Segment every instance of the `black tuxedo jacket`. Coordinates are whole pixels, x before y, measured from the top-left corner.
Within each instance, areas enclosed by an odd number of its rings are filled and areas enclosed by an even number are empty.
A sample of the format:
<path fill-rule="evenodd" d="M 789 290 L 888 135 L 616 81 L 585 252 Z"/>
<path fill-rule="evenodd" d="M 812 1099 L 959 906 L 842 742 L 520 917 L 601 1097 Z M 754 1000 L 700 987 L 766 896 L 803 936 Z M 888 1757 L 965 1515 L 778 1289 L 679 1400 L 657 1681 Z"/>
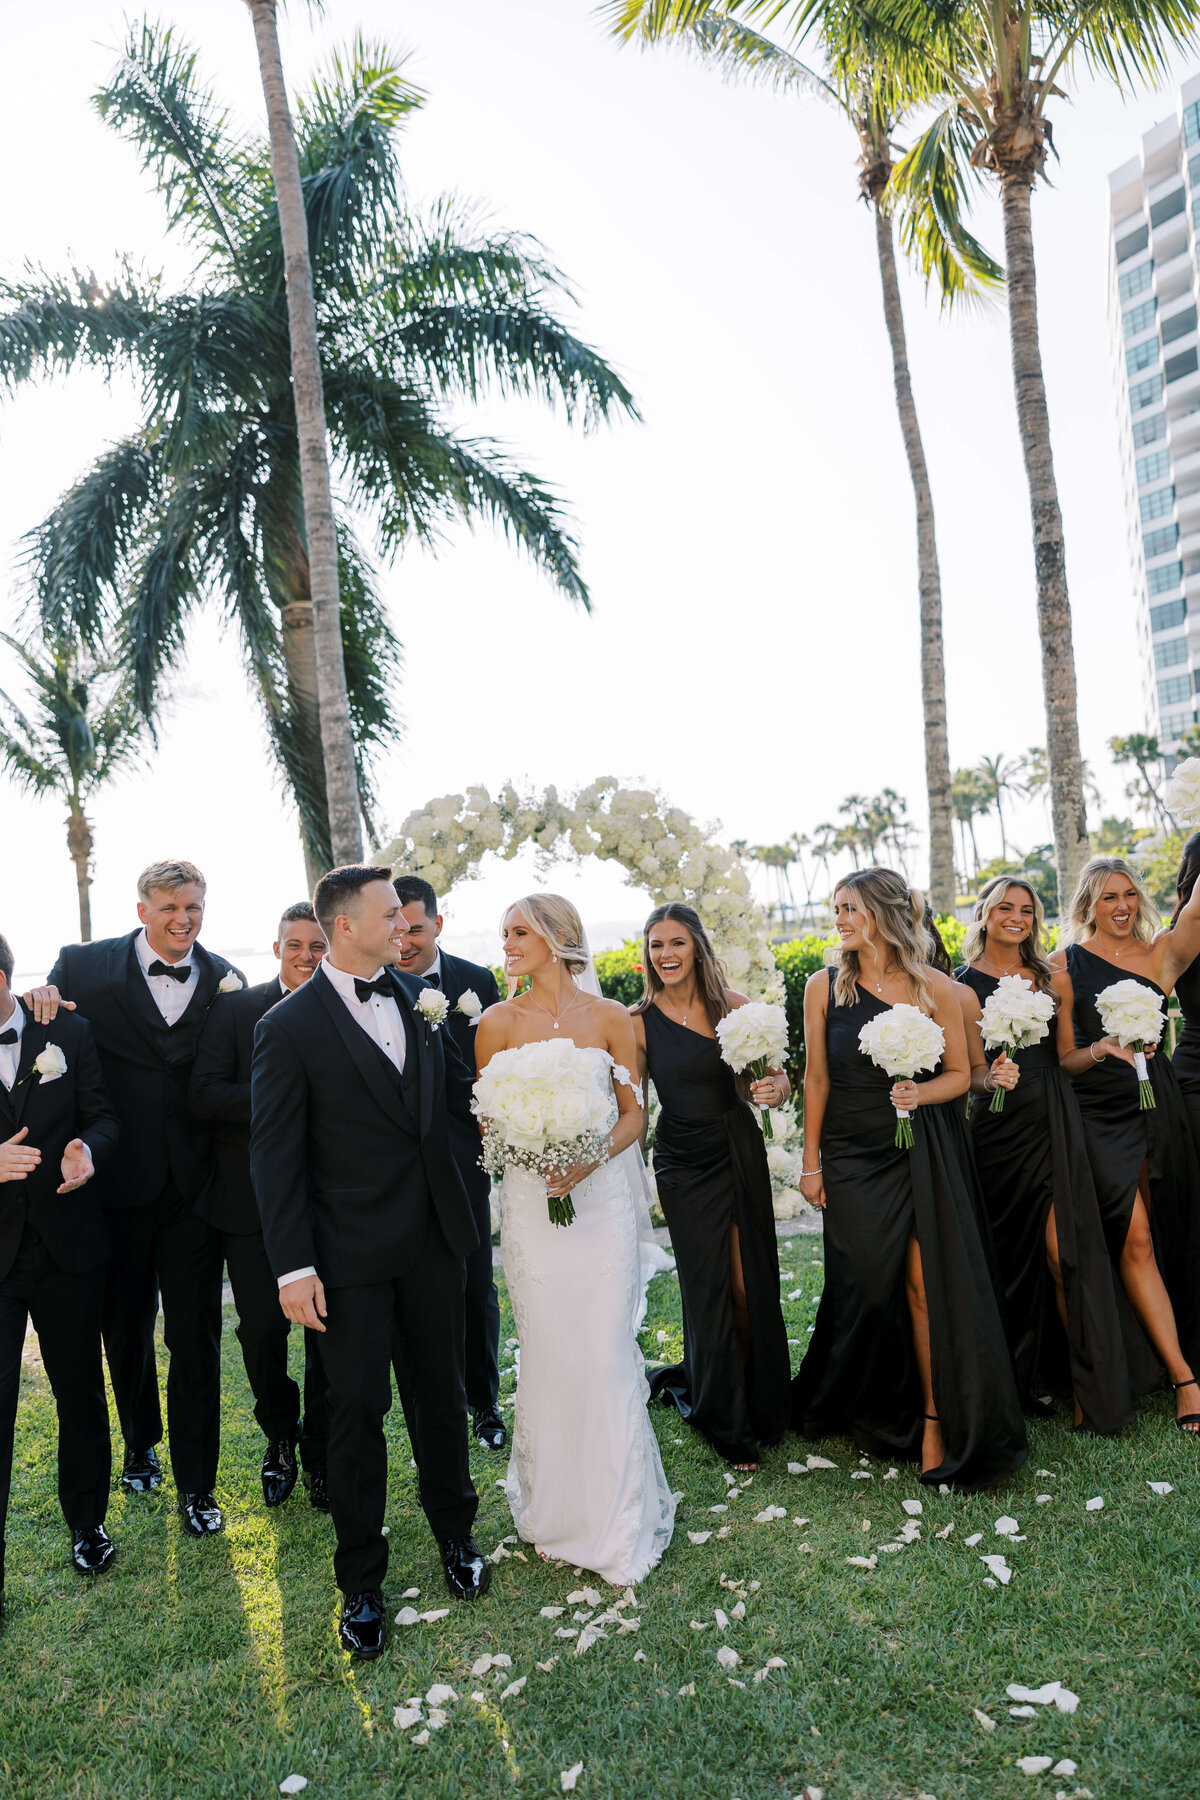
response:
<path fill-rule="evenodd" d="M 475 1045 L 476 1025 L 455 1009 L 462 994 L 469 990 L 474 992 L 484 1009 L 499 1002 L 500 994 L 495 977 L 490 969 L 441 950 L 442 986 L 451 1008 L 444 1030 L 449 1031 L 473 1077 L 477 1072 Z M 481 1139 L 477 1122 L 473 1119 L 466 1125 L 458 1117 L 451 1117 L 451 1141 L 456 1160 L 469 1194 L 478 1202 L 490 1194 L 490 1178 L 480 1165 Z"/>
<path fill-rule="evenodd" d="M 21 1181 L 0 1183 L 0 1280 L 9 1272 L 27 1220 L 32 1223 L 59 1266 L 73 1274 L 98 1265 L 109 1257 L 108 1231 L 96 1191 L 99 1172 L 111 1158 L 119 1136 L 118 1120 L 106 1093 L 93 1034 L 85 1019 L 61 1010 L 52 1025 L 38 1025 L 26 1009 L 17 1076 L 11 1092 L 0 1083 L 0 1139 L 9 1139 L 23 1127 L 29 1128 L 24 1143 L 42 1151 L 41 1165 Z M 59 1195 L 62 1156 L 68 1142 L 81 1137 L 90 1149 L 98 1176 L 71 1194 Z M 66 1071 L 56 1079 L 45 1080 L 32 1069 L 37 1056 L 48 1045 L 56 1045 L 65 1056 Z"/>
<path fill-rule="evenodd" d="M 102 1205 L 115 1208 L 153 1203 L 171 1179 L 186 1200 L 196 1197 L 208 1176 L 211 1154 L 207 1129 L 190 1115 L 187 1099 L 188 1082 L 200 1029 L 213 1002 L 229 998 L 216 992 L 232 965 L 196 944 L 192 952 L 199 976 L 183 1018 L 168 1028 L 154 1001 L 133 949 L 137 931 L 123 937 L 63 947 L 48 979 L 91 1025 L 107 1090 L 123 1127 L 117 1149 L 97 1183 Z"/>
<path fill-rule="evenodd" d="M 404 1078 L 354 1019 L 320 966 L 304 987 L 265 1015 L 256 1029 L 252 1066 L 251 1171 L 271 1267 L 277 1277 L 313 1265 L 326 1286 L 366 1285 L 395 1278 L 420 1252 L 432 1214 L 453 1254 L 465 1256 L 478 1242 L 469 1202 L 450 1149 L 450 1112 L 468 1121 L 472 1076 L 447 1032 L 430 1028 L 413 1004 L 425 982 L 389 971 L 407 1037 Z"/>
<path fill-rule="evenodd" d="M 199 1038 L 189 1086 L 189 1104 L 193 1115 L 207 1124 L 211 1134 L 213 1159 L 210 1177 L 197 1199 L 196 1212 L 221 1231 L 243 1236 L 260 1230 L 261 1222 L 250 1173 L 251 1074 L 255 1029 L 264 1014 L 285 999 L 277 975 L 268 981 L 222 997 L 210 1009 Z"/>

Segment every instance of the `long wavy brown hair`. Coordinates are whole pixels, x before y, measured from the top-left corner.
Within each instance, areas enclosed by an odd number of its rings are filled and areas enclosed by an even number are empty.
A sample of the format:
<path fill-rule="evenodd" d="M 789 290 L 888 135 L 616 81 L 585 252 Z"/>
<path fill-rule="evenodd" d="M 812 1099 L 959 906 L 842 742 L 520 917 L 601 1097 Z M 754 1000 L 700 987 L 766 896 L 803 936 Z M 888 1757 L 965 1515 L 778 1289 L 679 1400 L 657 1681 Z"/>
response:
<path fill-rule="evenodd" d="M 872 927 L 889 950 L 891 963 L 907 978 L 911 1002 L 928 1015 L 934 1011 L 927 973 L 933 957 L 933 945 L 924 924 L 925 903 L 923 893 L 910 887 L 900 874 L 883 866 L 854 871 L 835 883 L 833 896 L 848 890 L 868 920 L 863 933 L 873 942 Z M 837 948 L 833 954 L 833 965 L 837 970 L 834 986 L 835 1003 L 851 1007 L 857 1000 L 859 965 L 858 951 Z"/>
<path fill-rule="evenodd" d="M 1044 910 L 1038 891 L 1025 876 L 1003 874 L 989 880 L 980 891 L 963 943 L 963 960 L 969 966 L 985 953 L 988 917 L 1010 886 L 1018 886 L 1029 894 L 1034 906 L 1034 924 L 1030 934 L 1020 943 L 1020 961 L 1031 977 L 1034 987 L 1043 992 L 1053 993 L 1052 970 L 1048 960 L 1044 934 Z"/>
<path fill-rule="evenodd" d="M 693 940 L 696 982 L 710 1027 L 715 1031 L 717 1024 L 731 1011 L 728 998 L 729 980 L 725 968 L 714 949 L 698 913 L 684 902 L 669 902 L 655 908 L 648 917 L 643 928 L 642 952 L 643 994 L 631 1009 L 635 1014 L 645 1012 L 664 990 L 664 985 L 650 958 L 650 938 L 654 927 L 669 921 L 683 925 Z"/>

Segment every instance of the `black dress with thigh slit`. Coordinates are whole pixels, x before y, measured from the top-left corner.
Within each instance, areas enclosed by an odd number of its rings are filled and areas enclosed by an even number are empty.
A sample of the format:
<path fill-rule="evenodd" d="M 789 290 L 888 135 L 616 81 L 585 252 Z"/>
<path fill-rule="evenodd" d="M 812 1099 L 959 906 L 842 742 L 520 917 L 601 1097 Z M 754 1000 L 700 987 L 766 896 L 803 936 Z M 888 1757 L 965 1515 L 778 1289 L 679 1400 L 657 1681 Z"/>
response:
<path fill-rule="evenodd" d="M 1194 1147 L 1200 1157 L 1200 956 L 1177 979 L 1174 990 L 1183 1014 L 1184 1026 L 1171 1061 L 1183 1095 L 1191 1127 Z"/>
<path fill-rule="evenodd" d="M 660 1102 L 653 1156 L 658 1195 L 676 1257 L 684 1322 L 684 1363 L 656 1371 L 650 1381 L 652 1394 L 676 1405 L 682 1417 L 704 1434 L 723 1457 L 734 1462 L 756 1461 L 757 1445 L 779 1442 L 790 1416 L 790 1361 L 779 1291 L 779 1267 L 771 1184 L 762 1132 L 750 1106 L 738 1097 L 734 1074 L 721 1058 L 718 1042 L 676 1023 L 653 1004 L 643 1012 L 648 1070 Z M 744 1363 L 733 1320 L 729 1231 L 737 1225 L 751 1341 L 750 1361 Z"/>
<path fill-rule="evenodd" d="M 1060 1069 L 1053 1019 L 1044 1040 L 1014 1053 L 1021 1077 L 998 1112 L 991 1111 L 991 1096 L 973 1094 L 968 1115 L 976 1167 L 1003 1291 L 1005 1325 L 1023 1405 L 1044 1394 L 1073 1388 L 1087 1430 L 1112 1434 L 1132 1421 L 1132 1402 L 1113 1272 L 1092 1177 L 1084 1127 L 1070 1082 Z M 1045 1236 L 1053 1208 L 1067 1314 L 1067 1334 L 1063 1333 L 1047 1262 Z M 997 988 L 998 979 L 967 966 L 957 976 L 984 1003 Z"/>
<path fill-rule="evenodd" d="M 1141 1110 L 1136 1070 L 1121 1059 L 1107 1057 L 1071 1078 L 1084 1123 L 1093 1177 L 1111 1257 L 1118 1262 L 1129 1230 L 1141 1169 L 1146 1166 L 1150 1201 L 1148 1214 L 1156 1261 L 1172 1304 L 1181 1348 L 1190 1364 L 1200 1361 L 1200 1172 L 1183 1093 L 1164 1041 L 1147 1066 L 1155 1101 L 1154 1109 Z M 1073 944 L 1066 948 L 1066 961 L 1073 988 L 1073 1022 L 1076 1047 L 1089 1046 L 1106 1034 L 1095 1002 L 1104 989 L 1121 980 L 1134 979 L 1152 991 L 1165 1011 L 1166 997 L 1154 981 L 1098 957 L 1083 945 Z M 1142 1392 L 1151 1382 L 1145 1338 L 1139 1357 L 1136 1334 L 1130 1340 L 1134 1389 Z"/>
<path fill-rule="evenodd" d="M 830 1087 L 820 1139 L 825 1191 L 825 1285 L 809 1349 L 793 1385 L 794 1422 L 810 1438 L 847 1432 L 864 1453 L 914 1459 L 919 1456 L 923 1429 L 922 1397 L 906 1291 L 906 1254 L 914 1234 L 920 1248 L 928 1314 L 933 1395 L 945 1442 L 945 1460 L 921 1480 L 978 1488 L 1019 1469 L 1028 1455 L 1025 1426 L 976 1206 L 973 1173 L 965 1164 L 960 1102 L 918 1107 L 912 1117 L 912 1149 L 895 1147 L 896 1115 L 889 1097 L 893 1080 L 859 1049 L 859 1032 L 888 1005 L 861 989 L 850 1008 L 835 1003 L 832 969 L 825 1031 Z"/>

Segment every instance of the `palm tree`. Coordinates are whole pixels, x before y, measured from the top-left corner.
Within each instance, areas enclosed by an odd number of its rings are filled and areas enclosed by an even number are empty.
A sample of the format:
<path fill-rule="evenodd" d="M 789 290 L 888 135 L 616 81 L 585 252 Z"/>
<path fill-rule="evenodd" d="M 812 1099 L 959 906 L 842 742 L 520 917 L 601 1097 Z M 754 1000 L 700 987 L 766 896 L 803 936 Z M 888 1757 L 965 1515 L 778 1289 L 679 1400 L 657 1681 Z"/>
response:
<path fill-rule="evenodd" d="M 993 177 L 999 188 L 1004 230 L 1011 348 L 1019 430 L 1030 498 L 1059 904 L 1062 916 L 1089 848 L 1076 704 L 1076 680 L 1063 528 L 1056 481 L 1039 336 L 1031 200 L 1052 143 L 1047 103 L 1066 94 L 1057 84 L 1078 67 L 1106 76 L 1120 87 L 1161 78 L 1173 52 L 1190 48 L 1200 17 L 1200 0 L 872 0 L 879 28 L 897 34 L 887 53 L 899 80 L 927 81 L 932 66 L 946 104 L 896 171 L 896 186 L 913 199 L 952 187 L 960 196 L 970 169 Z M 822 15 L 827 0 L 801 0 L 805 16 Z"/>
<path fill-rule="evenodd" d="M 1156 734 L 1134 733 L 1123 736 L 1115 736 L 1108 741 L 1115 764 L 1136 767 L 1137 775 L 1126 788 L 1127 797 L 1145 802 L 1151 814 L 1164 830 L 1174 831 L 1179 828 L 1166 806 L 1153 770 L 1161 767 L 1162 752 Z"/>
<path fill-rule="evenodd" d="M 195 57 L 171 30 L 133 25 L 122 61 L 96 100 L 103 119 L 132 141 L 165 204 L 168 228 L 194 247 L 195 280 L 180 294 L 123 262 L 110 282 L 79 271 L 60 278 L 31 269 L 0 286 L 0 379 L 11 385 L 81 366 L 132 373 L 142 387 L 143 422 L 90 466 L 30 538 L 34 599 L 48 637 L 75 636 L 94 649 L 110 629 L 144 714 L 154 716 L 162 673 L 182 655 L 192 611 L 215 601 L 236 629 L 277 763 L 298 806 L 310 878 L 333 862 L 319 698 L 311 567 L 306 537 L 280 225 L 266 146 L 239 136 L 197 74 Z M 401 204 L 395 133 L 420 100 L 391 53 L 358 40 L 314 80 L 296 106 L 298 150 L 317 308 L 326 413 L 338 485 L 337 526 L 341 631 L 361 804 L 370 806 L 372 758 L 397 735 L 398 648 L 349 513 L 374 517 L 379 550 L 390 559 L 412 538 L 433 546 L 448 520 L 491 521 L 529 554 L 573 602 L 589 604 L 574 542 L 556 495 L 490 439 L 471 436 L 446 420 L 488 394 L 535 396 L 587 428 L 636 408 L 619 376 L 554 314 L 567 284 L 534 239 L 485 229 L 472 209 L 444 199 L 419 219 Z"/>
<path fill-rule="evenodd" d="M 922 686 L 930 844 L 930 894 L 936 910 L 953 910 L 955 889 L 950 759 L 948 749 L 940 574 L 931 488 L 912 389 L 894 246 L 893 140 L 906 110 L 921 94 L 899 90 L 867 29 L 848 30 L 832 8 L 823 21 L 820 47 L 831 65 L 831 80 L 734 15 L 765 10 L 742 0 L 608 0 L 601 10 L 617 37 L 650 45 L 669 39 L 694 52 L 730 77 L 764 81 L 776 90 L 820 97 L 836 105 L 853 129 L 859 142 L 858 191 L 872 212 L 898 414 L 916 507 Z M 902 240 L 910 251 L 937 260 L 945 305 L 997 284 L 1001 274 L 996 265 L 961 225 L 958 206 L 920 199 L 901 220 Z M 804 37 L 804 21 L 799 19 L 794 42 Z"/>
<path fill-rule="evenodd" d="M 954 772 L 952 790 L 955 817 L 959 824 L 962 838 L 964 877 L 968 880 L 977 878 L 980 865 L 980 860 L 974 825 L 975 818 L 987 810 L 989 800 L 977 769 L 961 769 Z M 968 870 L 966 849 L 968 838 L 971 846 L 971 866 Z"/>
<path fill-rule="evenodd" d="M 338 866 L 362 861 L 362 840 L 354 740 L 339 619 L 338 542 L 332 494 L 312 266 L 298 153 L 285 84 L 278 36 L 275 0 L 245 0 L 251 13 L 267 115 L 271 164 L 281 238 L 304 528 L 308 563 L 318 709 L 332 858 Z"/>
<path fill-rule="evenodd" d="M 39 655 L 16 639 L 0 633 L 0 639 L 16 657 L 34 687 L 34 710 L 30 716 L 6 693 L 0 690 L 0 761 L 17 784 L 31 794 L 59 793 L 67 802 L 67 846 L 75 865 L 81 941 L 91 941 L 89 886 L 94 839 L 85 808 L 91 794 L 137 758 L 146 724 L 132 701 L 127 677 L 113 666 L 61 640 Z"/>
<path fill-rule="evenodd" d="M 996 809 L 1001 839 L 1001 858 L 1008 861 L 1008 848 L 1003 811 L 1003 798 L 1005 794 L 1022 795 L 1026 790 L 1021 778 L 1023 763 L 1000 754 L 994 757 L 982 756 L 976 766 L 981 791 L 987 794 L 986 810 Z"/>

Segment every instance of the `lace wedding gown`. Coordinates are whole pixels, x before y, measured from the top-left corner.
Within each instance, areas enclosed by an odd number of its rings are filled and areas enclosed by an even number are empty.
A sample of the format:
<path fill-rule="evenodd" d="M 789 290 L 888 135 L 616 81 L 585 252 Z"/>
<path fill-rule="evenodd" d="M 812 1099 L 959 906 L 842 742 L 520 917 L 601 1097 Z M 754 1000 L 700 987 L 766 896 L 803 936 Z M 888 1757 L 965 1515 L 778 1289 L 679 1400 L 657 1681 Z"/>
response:
<path fill-rule="evenodd" d="M 508 1168 L 501 1186 L 501 1254 L 520 1344 L 520 1366 L 507 1492 L 518 1534 L 545 1555 L 581 1566 L 618 1585 L 639 1581 L 657 1564 L 672 1538 L 675 1508 L 647 1410 L 649 1391 L 636 1333 L 645 1309 L 646 1262 L 640 1247 L 635 1196 L 624 1155 L 604 1164 L 572 1192 L 576 1218 L 567 1228 L 550 1224 L 544 1182 L 521 1168 Z M 629 1075 L 602 1049 L 579 1047 L 617 1111 L 613 1081 L 634 1087 Z"/>

